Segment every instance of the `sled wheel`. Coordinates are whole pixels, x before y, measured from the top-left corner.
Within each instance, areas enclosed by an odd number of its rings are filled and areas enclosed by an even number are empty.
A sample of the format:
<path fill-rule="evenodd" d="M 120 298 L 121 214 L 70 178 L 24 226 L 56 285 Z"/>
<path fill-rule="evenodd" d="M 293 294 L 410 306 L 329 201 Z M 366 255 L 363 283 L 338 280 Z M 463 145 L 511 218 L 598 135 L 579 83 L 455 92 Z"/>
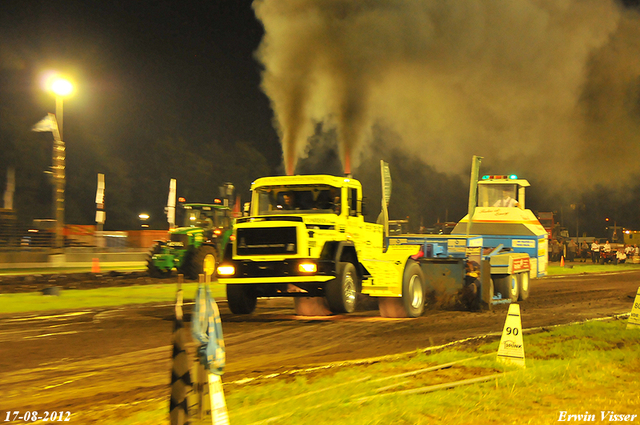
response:
<path fill-rule="evenodd" d="M 529 289 L 530 277 L 529 272 L 526 272 L 518 274 L 518 279 L 519 293 L 518 300 L 523 301 L 527 301 L 529 294 Z"/>
<path fill-rule="evenodd" d="M 519 287 L 517 279 L 515 275 L 506 275 L 495 279 L 495 289 L 502 294 L 502 298 L 511 300 L 511 302 L 517 302 L 519 295 Z"/>

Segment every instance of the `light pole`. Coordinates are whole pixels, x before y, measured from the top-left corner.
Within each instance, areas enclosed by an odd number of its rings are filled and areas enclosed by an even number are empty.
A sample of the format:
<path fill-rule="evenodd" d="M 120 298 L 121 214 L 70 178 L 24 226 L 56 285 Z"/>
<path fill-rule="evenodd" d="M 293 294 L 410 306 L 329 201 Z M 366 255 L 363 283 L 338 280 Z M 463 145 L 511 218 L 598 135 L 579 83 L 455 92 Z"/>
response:
<path fill-rule="evenodd" d="M 73 90 L 73 86 L 67 79 L 58 78 L 51 82 L 50 89 L 56 96 L 56 118 L 59 135 L 59 141 L 54 138 L 53 155 L 53 177 L 54 181 L 53 188 L 53 212 L 56 223 L 54 249 L 64 249 L 63 229 L 64 227 L 64 202 L 65 180 L 65 147 L 63 135 L 63 97 L 68 96 Z"/>
<path fill-rule="evenodd" d="M 149 215 L 145 213 L 142 213 L 138 215 L 141 222 L 141 228 L 148 228 L 149 226 L 149 225 L 147 221 L 150 217 Z"/>

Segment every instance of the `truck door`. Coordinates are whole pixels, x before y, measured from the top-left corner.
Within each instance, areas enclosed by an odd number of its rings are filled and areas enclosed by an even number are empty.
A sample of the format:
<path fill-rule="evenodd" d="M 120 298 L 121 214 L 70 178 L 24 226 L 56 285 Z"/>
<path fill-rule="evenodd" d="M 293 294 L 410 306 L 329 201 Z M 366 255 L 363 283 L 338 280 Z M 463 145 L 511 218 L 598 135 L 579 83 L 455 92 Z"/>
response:
<path fill-rule="evenodd" d="M 359 256 L 363 255 L 362 249 L 366 250 L 370 246 L 366 243 L 363 231 L 363 222 L 364 224 L 361 208 L 361 199 L 358 199 L 358 188 L 347 188 L 346 206 L 347 222 L 347 231 L 350 236 L 356 243 L 356 249 Z"/>

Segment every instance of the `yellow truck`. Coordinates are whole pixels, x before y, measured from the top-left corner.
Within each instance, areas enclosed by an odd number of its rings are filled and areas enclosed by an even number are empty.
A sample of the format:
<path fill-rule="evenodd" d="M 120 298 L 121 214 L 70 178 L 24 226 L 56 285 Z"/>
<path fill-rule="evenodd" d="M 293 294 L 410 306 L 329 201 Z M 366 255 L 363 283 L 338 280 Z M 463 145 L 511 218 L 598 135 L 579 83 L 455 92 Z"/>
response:
<path fill-rule="evenodd" d="M 388 317 L 417 317 L 423 314 L 425 306 L 436 304 L 455 304 L 474 309 L 512 300 L 494 293 L 492 273 L 500 273 L 495 278 L 508 276 L 515 282 L 530 272 L 529 256 L 524 253 L 504 252 L 499 246 L 483 252 L 483 236 L 453 235 L 389 234 L 387 211 L 391 185 L 388 169 L 383 162 L 383 191 L 382 212 L 377 224 L 364 221 L 361 183 L 353 178 L 324 175 L 303 175 L 260 178 L 253 182 L 250 215 L 238 219 L 217 271 L 218 281 L 226 285 L 229 307 L 234 314 L 251 314 L 260 297 L 323 297 L 332 313 L 350 313 L 354 311 L 360 294 L 378 298 L 380 304 L 396 303 L 394 308 L 381 309 L 381 314 Z"/>

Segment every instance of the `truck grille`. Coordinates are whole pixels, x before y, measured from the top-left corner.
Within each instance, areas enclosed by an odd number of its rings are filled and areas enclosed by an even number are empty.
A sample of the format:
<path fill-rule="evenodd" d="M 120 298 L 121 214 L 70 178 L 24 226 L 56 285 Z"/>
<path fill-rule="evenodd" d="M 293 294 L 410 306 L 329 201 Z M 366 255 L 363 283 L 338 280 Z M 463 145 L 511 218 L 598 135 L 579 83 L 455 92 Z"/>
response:
<path fill-rule="evenodd" d="M 296 227 L 280 227 L 278 228 L 239 228 L 237 231 L 237 255 L 292 255 L 297 253 Z"/>

